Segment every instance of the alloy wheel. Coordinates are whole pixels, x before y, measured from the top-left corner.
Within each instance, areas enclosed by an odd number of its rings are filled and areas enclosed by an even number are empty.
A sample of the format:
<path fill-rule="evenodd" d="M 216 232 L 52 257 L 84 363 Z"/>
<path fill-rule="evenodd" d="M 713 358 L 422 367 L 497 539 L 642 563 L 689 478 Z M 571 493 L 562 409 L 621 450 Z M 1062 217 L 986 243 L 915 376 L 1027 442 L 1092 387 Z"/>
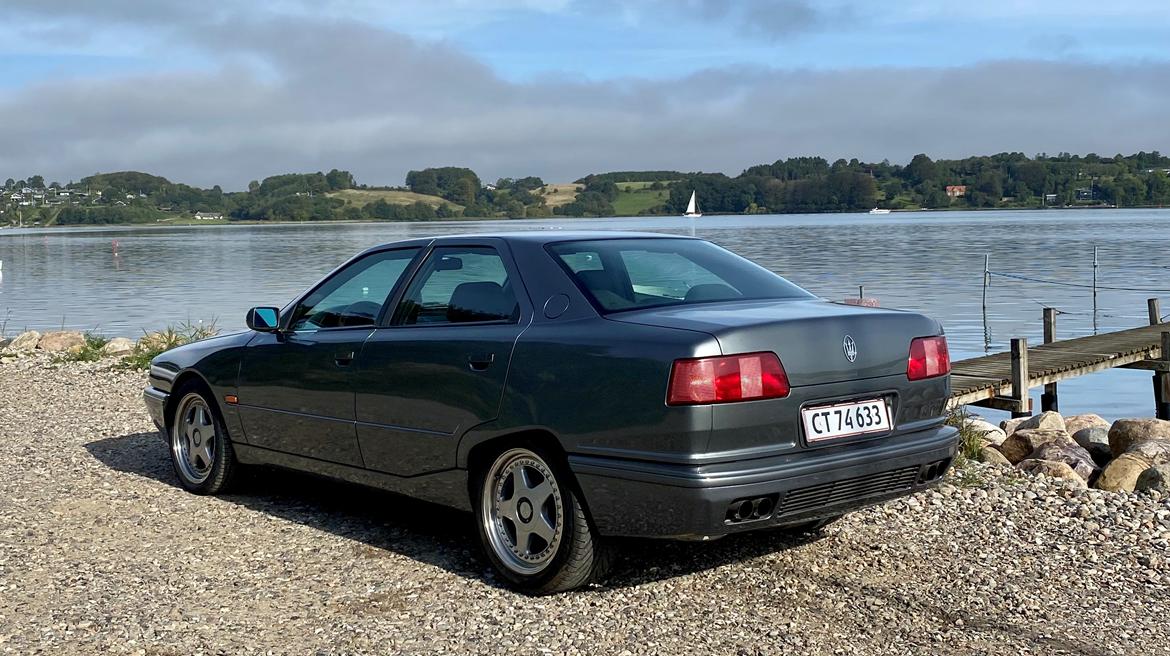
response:
<path fill-rule="evenodd" d="M 512 449 L 502 454 L 495 460 L 484 481 L 480 506 L 481 521 L 491 549 L 504 566 L 518 574 L 532 575 L 545 569 L 556 555 L 564 535 L 564 502 L 560 486 L 552 470 L 540 456 L 526 449 Z"/>
<path fill-rule="evenodd" d="M 172 451 L 175 463 L 183 476 L 190 484 L 199 485 L 208 479 L 214 466 L 216 454 L 216 431 L 215 420 L 205 400 L 197 393 L 191 393 L 182 399 L 172 429 Z"/>

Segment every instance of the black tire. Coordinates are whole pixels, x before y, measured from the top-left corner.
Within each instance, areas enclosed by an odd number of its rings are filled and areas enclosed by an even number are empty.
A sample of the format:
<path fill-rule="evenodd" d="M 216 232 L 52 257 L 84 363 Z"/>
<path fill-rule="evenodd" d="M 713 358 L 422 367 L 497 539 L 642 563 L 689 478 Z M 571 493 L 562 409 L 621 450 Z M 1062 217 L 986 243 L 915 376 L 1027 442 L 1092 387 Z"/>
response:
<path fill-rule="evenodd" d="M 235 456 L 230 437 L 218 406 L 211 395 L 202 384 L 192 381 L 181 386 L 174 392 L 176 400 L 168 430 L 168 445 L 173 468 L 181 486 L 192 493 L 203 495 L 214 495 L 223 493 L 229 489 L 236 478 L 239 467 Z M 197 432 L 194 446 L 185 429 L 194 425 Z M 207 441 L 207 428 L 213 428 L 213 433 Z"/>
<path fill-rule="evenodd" d="M 575 482 L 559 457 L 540 445 L 520 444 L 497 452 L 474 470 L 470 488 L 478 533 L 486 555 L 498 573 L 514 588 L 527 594 L 546 595 L 577 589 L 603 576 L 608 569 L 610 553 L 592 526 Z M 506 529 L 508 523 L 516 524 L 516 519 L 503 518 L 485 503 L 490 499 L 496 507 L 496 491 L 508 485 L 502 478 L 511 473 L 501 469 L 518 460 L 530 463 L 535 471 L 542 465 L 553 478 L 554 493 L 559 494 L 559 503 L 539 502 L 542 507 L 558 507 L 559 537 L 553 550 L 545 559 L 525 570 L 520 558 L 508 553 L 508 547 L 518 548 Z M 528 522 L 537 522 L 536 513 L 541 511 L 530 506 Z M 513 487 L 512 499 L 498 501 L 502 503 L 513 500 L 518 495 Z"/>

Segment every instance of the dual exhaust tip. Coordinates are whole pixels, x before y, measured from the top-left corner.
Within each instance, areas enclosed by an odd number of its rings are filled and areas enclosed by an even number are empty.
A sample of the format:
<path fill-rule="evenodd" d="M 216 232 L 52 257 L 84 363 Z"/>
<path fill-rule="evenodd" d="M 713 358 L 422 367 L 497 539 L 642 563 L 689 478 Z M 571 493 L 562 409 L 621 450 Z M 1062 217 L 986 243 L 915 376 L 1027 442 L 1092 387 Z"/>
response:
<path fill-rule="evenodd" d="M 725 522 L 732 524 L 763 520 L 770 518 L 776 509 L 777 495 L 769 495 L 765 496 L 741 499 L 731 502 L 726 510 Z"/>

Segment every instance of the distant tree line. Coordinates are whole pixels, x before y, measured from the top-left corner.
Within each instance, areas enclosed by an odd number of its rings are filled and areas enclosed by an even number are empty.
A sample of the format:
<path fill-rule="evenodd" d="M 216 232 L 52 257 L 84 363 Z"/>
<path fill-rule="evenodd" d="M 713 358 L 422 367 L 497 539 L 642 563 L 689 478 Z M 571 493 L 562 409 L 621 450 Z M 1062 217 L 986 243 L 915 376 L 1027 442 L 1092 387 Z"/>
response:
<path fill-rule="evenodd" d="M 1031 207 L 1103 204 L 1160 206 L 1170 204 L 1170 158 L 1154 152 L 1114 157 L 1040 154 L 1030 158 L 1022 153 L 1005 153 L 954 160 L 934 160 L 922 153 L 903 166 L 884 161 L 876 163 L 839 159 L 832 163 L 821 157 L 795 157 L 749 168 L 733 178 L 722 174 L 686 174 L 670 185 L 671 195 L 661 211 L 672 213 L 684 211 L 692 190 L 697 191 L 702 212 L 772 212 L 776 213 L 857 211 L 878 206 L 894 209 L 921 208 L 950 208 Z"/>
<path fill-rule="evenodd" d="M 67 224 L 150 223 L 182 214 L 211 213 L 230 219 L 314 221 L 319 220 L 423 220 L 474 217 L 612 216 L 620 194 L 655 192 L 653 208 L 637 210 L 646 213 L 682 213 L 693 190 L 698 193 L 700 210 L 706 213 L 821 212 L 858 211 L 880 206 L 894 209 L 933 208 L 1036 207 L 1081 205 L 1170 206 L 1170 158 L 1155 151 L 1123 156 L 1006 153 L 950 160 L 917 155 L 904 165 L 839 159 L 831 163 L 823 157 L 793 157 L 747 168 L 738 175 L 668 171 L 619 171 L 588 175 L 578 180 L 574 199 L 555 208 L 547 205 L 544 180 L 535 176 L 500 179 L 486 186 L 472 169 L 461 167 L 427 168 L 408 172 L 405 189 L 434 198 L 392 203 L 383 198 L 361 204 L 337 192 L 372 188 L 358 184 L 351 172 L 335 169 L 325 173 L 289 173 L 250 182 L 246 192 L 225 192 L 218 186 L 205 189 L 134 171 L 95 174 L 63 186 L 35 174 L 23 180 L 6 179 L 4 202 L 11 203 L 11 193 L 26 188 L 74 191 L 68 203 L 22 209 L 24 221 Z"/>

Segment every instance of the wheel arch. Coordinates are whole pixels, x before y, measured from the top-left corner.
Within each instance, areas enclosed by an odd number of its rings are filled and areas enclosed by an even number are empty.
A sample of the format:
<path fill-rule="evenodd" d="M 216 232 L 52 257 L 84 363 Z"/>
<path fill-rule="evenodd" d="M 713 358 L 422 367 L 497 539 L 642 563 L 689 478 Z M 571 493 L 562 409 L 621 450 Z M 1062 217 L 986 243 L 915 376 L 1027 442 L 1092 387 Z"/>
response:
<path fill-rule="evenodd" d="M 559 457 L 563 466 L 568 467 L 567 456 L 559 437 L 552 431 L 544 427 L 527 427 L 494 434 L 467 435 L 461 440 L 457 467 L 473 471 L 484 465 L 484 461 L 499 453 L 508 446 L 525 443 L 547 447 Z"/>
<path fill-rule="evenodd" d="M 173 425 L 173 414 L 180 400 L 180 392 L 185 386 L 193 384 L 199 387 L 205 393 L 213 408 L 219 415 L 222 422 L 224 418 L 224 413 L 219 401 L 216 397 L 209 382 L 200 373 L 193 369 L 187 369 L 180 372 L 173 381 L 171 387 L 171 392 L 168 396 L 164 409 L 164 421 L 168 434 Z"/>
<path fill-rule="evenodd" d="M 475 438 L 467 436 L 461 441 L 458 466 L 468 472 L 467 481 L 467 492 L 475 507 L 474 496 L 477 492 L 479 475 L 490 463 L 492 458 L 512 446 L 532 445 L 546 448 L 550 455 L 556 458 L 556 462 L 552 464 L 564 472 L 568 479 L 566 483 L 570 486 L 592 524 L 592 516 L 589 501 L 586 497 L 569 462 L 568 455 L 559 437 L 551 430 L 542 426 L 531 426 Z M 469 440 L 473 443 L 464 448 L 464 442 Z"/>

